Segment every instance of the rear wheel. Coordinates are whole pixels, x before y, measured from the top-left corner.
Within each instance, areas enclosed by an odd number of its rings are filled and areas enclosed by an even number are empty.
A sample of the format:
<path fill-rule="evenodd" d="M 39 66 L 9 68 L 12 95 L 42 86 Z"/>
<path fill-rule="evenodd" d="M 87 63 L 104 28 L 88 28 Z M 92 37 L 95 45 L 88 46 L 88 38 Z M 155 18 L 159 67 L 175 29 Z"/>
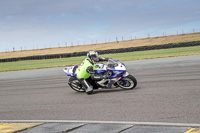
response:
<path fill-rule="evenodd" d="M 135 77 L 129 74 L 128 76 L 123 78 L 123 80 L 120 80 L 117 82 L 118 86 L 122 88 L 127 90 L 135 88 L 137 84 L 137 81 Z"/>
<path fill-rule="evenodd" d="M 85 91 L 82 86 L 81 84 L 76 77 L 70 77 L 69 80 L 69 86 L 74 90 L 78 92 L 85 92 Z"/>

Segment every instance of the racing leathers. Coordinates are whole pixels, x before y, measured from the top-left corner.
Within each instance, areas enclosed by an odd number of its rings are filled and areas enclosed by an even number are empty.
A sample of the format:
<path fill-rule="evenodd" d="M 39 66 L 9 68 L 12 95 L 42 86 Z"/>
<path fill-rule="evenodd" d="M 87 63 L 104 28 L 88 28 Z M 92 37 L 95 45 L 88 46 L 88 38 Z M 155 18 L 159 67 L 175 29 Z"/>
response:
<path fill-rule="evenodd" d="M 94 70 L 95 66 L 95 63 L 94 63 L 90 61 L 86 58 L 78 68 L 77 73 L 77 77 L 78 79 L 86 90 L 85 90 L 87 94 L 91 94 L 93 91 L 93 87 L 89 82 L 87 79 L 91 77 L 94 80 L 99 80 L 108 78 L 107 75 L 96 74 Z M 107 58 L 99 57 L 99 61 L 107 61 L 111 59 Z"/>

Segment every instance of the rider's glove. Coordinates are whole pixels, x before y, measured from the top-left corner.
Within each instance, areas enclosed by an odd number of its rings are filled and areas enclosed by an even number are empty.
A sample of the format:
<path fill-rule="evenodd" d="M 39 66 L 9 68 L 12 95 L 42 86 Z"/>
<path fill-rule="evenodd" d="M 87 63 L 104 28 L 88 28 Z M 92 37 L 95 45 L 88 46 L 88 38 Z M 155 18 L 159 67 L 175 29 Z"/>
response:
<path fill-rule="evenodd" d="M 108 61 L 113 61 L 113 59 L 111 58 L 109 58 Z"/>
<path fill-rule="evenodd" d="M 108 61 L 112 63 L 116 63 L 115 62 L 112 58 L 109 58 Z"/>

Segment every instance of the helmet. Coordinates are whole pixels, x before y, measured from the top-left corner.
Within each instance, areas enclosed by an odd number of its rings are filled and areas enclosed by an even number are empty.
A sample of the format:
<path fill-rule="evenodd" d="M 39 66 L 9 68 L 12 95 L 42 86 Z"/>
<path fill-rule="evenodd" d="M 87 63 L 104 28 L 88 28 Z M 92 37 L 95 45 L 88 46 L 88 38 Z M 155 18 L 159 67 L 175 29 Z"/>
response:
<path fill-rule="evenodd" d="M 87 58 L 90 62 L 94 63 L 99 61 L 98 53 L 95 51 L 91 50 L 90 51 L 89 50 L 87 54 Z"/>

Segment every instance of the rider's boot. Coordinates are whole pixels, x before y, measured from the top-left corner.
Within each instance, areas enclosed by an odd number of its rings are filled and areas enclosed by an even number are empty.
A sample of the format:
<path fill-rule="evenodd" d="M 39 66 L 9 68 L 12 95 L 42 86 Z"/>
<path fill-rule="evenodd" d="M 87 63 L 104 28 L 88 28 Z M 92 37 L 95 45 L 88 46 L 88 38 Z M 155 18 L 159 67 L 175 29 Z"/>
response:
<path fill-rule="evenodd" d="M 85 89 L 85 91 L 88 95 L 93 93 L 93 87 L 87 80 L 83 79 L 81 82 Z"/>

